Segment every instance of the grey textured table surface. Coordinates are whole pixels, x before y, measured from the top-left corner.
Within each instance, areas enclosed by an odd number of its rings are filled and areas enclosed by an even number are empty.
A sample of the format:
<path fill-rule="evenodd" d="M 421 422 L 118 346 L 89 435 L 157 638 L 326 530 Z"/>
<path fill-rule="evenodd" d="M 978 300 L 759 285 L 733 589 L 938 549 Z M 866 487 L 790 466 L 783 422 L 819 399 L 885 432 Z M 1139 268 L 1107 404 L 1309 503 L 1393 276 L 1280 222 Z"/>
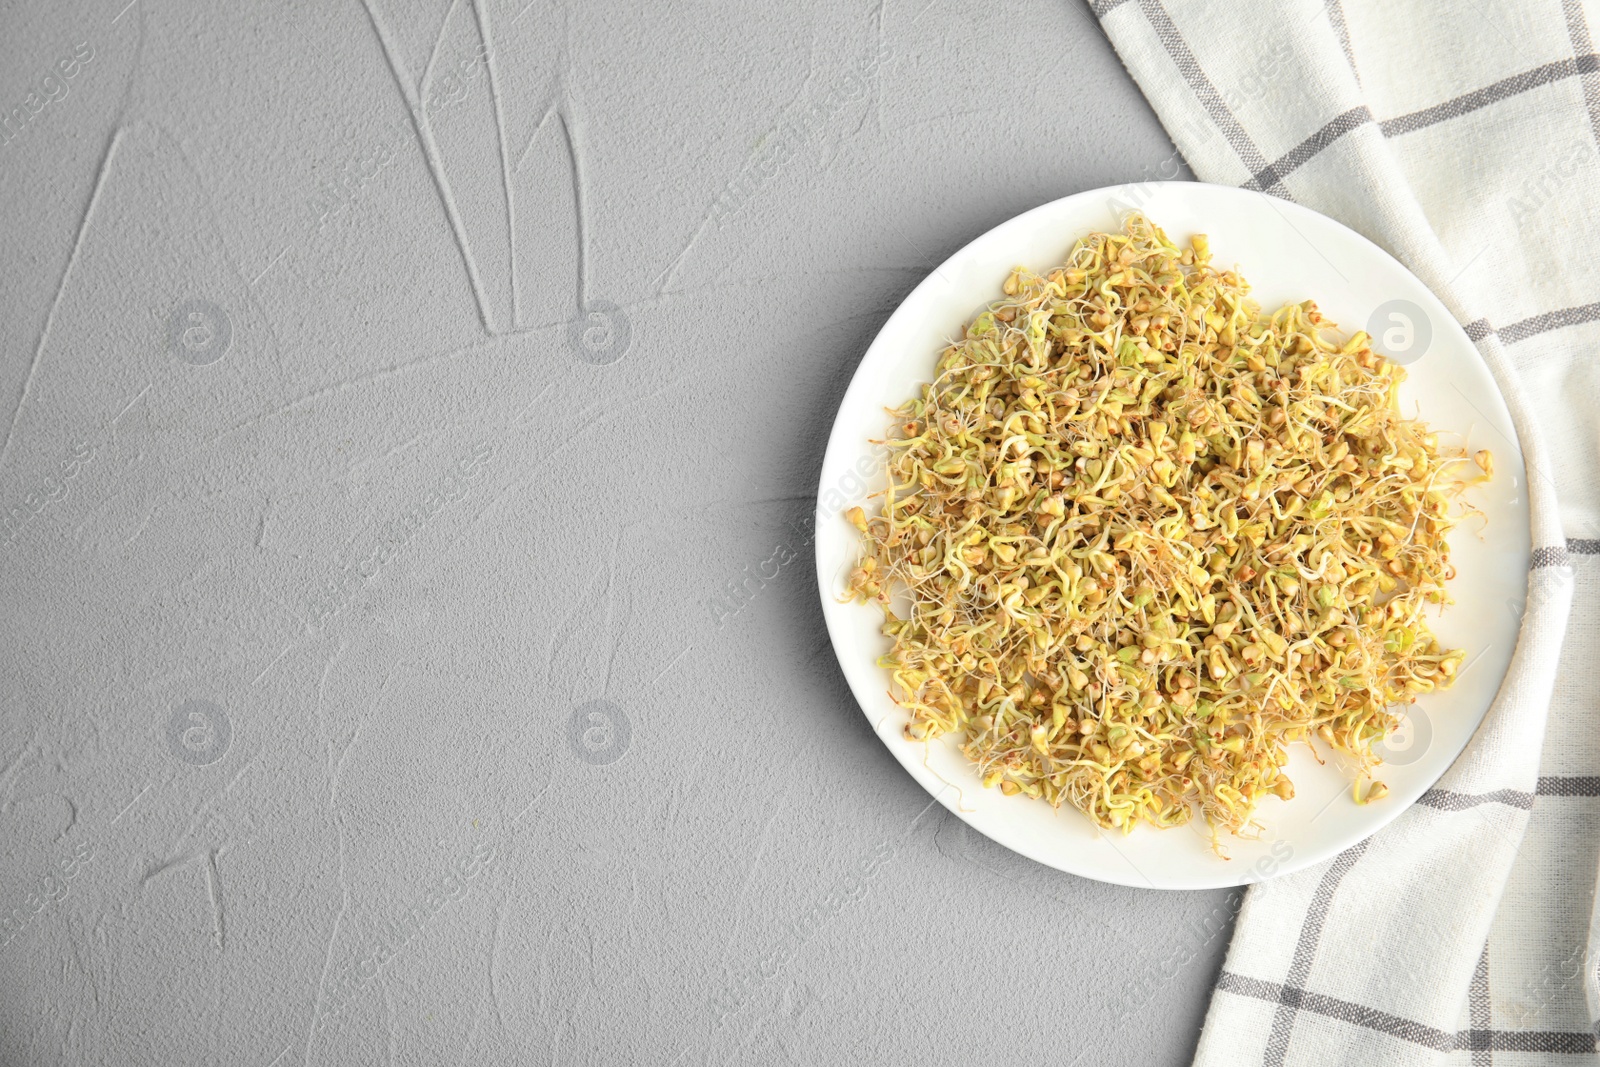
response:
<path fill-rule="evenodd" d="M 1085 9 L 1070 2 L 953 6 L 835 0 L 811 9 L 683 3 L 560 7 L 540 0 L 368 0 L 259 4 L 164 0 L 3 4 L 0 445 L 0 1063 L 700 1063 L 1181 1064 L 1191 1055 L 1236 896 L 1130 891 L 1058 874 L 995 847 L 935 806 L 878 744 L 841 678 L 822 626 L 809 532 L 824 436 L 853 368 L 889 310 L 943 257 L 1007 217 L 1060 195 L 1170 170 L 1173 148 Z"/>

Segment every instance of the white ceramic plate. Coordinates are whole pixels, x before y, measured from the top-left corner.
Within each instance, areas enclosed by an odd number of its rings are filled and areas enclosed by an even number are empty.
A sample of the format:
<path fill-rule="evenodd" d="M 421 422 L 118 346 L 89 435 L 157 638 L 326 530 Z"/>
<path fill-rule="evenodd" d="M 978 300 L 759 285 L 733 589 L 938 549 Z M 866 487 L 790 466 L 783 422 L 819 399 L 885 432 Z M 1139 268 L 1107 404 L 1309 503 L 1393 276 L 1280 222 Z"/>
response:
<path fill-rule="evenodd" d="M 1140 887 L 1195 889 L 1245 884 L 1323 861 L 1378 830 L 1426 792 L 1463 749 L 1496 693 L 1515 647 L 1530 557 L 1530 528 L 1523 462 L 1510 416 L 1488 369 L 1466 335 L 1438 299 L 1396 260 L 1361 235 L 1304 207 L 1236 188 L 1173 181 L 1095 190 L 1057 200 L 1012 219 L 968 244 L 923 281 L 893 314 L 866 353 L 839 409 L 822 469 L 816 544 L 822 607 L 843 672 L 870 723 L 904 768 L 949 810 L 1000 844 L 1048 866 L 1093 879 Z M 1468 519 L 1451 537 L 1454 605 L 1434 619 L 1440 641 L 1468 653 L 1455 687 L 1419 700 L 1406 726 L 1387 745 L 1390 759 L 1377 776 L 1390 787 L 1390 797 L 1365 807 L 1353 803 L 1345 766 L 1317 763 L 1305 746 L 1295 746 L 1289 768 L 1298 795 L 1287 803 L 1270 797 L 1257 809 L 1264 831 L 1258 840 L 1225 838 L 1228 860 L 1213 853 L 1203 821 L 1165 832 L 1141 826 L 1130 835 L 1101 833 L 1077 810 L 985 789 L 951 738 L 925 745 L 903 739 L 904 714 L 888 697 L 888 674 L 875 662 L 889 647 L 877 606 L 838 602 L 858 550 L 858 535 L 840 513 L 884 486 L 881 458 L 868 439 L 883 437 L 889 421 L 884 409 L 896 407 L 932 376 L 938 354 L 986 304 L 1001 297 L 1000 285 L 1013 265 L 1043 271 L 1061 263 L 1077 238 L 1094 231 L 1119 228 L 1121 215 L 1137 206 L 1181 246 L 1195 233 L 1207 233 L 1218 266 L 1236 265 L 1265 309 L 1311 297 L 1342 330 L 1369 329 L 1379 349 L 1408 364 L 1403 407 L 1428 421 L 1448 444 L 1454 431 L 1470 449 L 1490 448 L 1496 459 L 1496 478 L 1467 494 L 1488 520 Z"/>

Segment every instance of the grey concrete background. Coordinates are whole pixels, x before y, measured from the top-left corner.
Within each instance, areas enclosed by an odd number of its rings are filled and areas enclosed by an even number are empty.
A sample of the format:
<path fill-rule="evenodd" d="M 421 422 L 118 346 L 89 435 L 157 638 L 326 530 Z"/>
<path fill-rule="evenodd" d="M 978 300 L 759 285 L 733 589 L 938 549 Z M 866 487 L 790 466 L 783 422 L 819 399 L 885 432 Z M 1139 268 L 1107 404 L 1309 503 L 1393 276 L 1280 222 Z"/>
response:
<path fill-rule="evenodd" d="M 30 0 L 0 4 L 0 235 L 0 836 L 0 1063 L 9 1064 L 719 1063 L 1181 1064 L 1190 1058 L 1236 896 L 1126 891 L 1042 869 L 975 836 L 920 791 L 874 739 L 838 672 L 821 622 L 809 532 L 823 442 L 850 374 L 884 316 L 941 258 L 1012 214 L 1081 189 L 1170 174 L 1175 151 L 1084 7 L 1072 2 L 956 6 L 838 0 L 815 6 L 432 0 L 224 3 L 219 0 Z"/>

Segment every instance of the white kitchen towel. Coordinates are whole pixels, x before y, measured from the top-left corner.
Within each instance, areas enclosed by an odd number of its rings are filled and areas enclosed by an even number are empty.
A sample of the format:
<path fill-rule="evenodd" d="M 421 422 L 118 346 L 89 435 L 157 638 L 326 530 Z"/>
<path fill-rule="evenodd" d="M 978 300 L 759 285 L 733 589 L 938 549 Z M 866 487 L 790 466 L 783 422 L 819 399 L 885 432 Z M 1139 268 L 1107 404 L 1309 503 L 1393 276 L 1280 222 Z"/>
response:
<path fill-rule="evenodd" d="M 1092 0 L 1092 9 L 1198 177 L 1296 201 L 1341 220 L 1391 251 L 1436 292 L 1473 338 L 1506 395 L 1521 441 L 1532 507 L 1533 563 L 1518 649 L 1497 700 L 1469 748 L 1431 792 L 1382 832 L 1325 864 L 1249 890 L 1211 1005 L 1195 1063 L 1209 1067 L 1252 1065 L 1550 1064 L 1594 1061 L 1600 1005 L 1595 887 L 1600 851 L 1600 538 L 1600 63 L 1591 44 L 1594 11 L 1579 0 L 1460 3 L 1406 0 Z"/>

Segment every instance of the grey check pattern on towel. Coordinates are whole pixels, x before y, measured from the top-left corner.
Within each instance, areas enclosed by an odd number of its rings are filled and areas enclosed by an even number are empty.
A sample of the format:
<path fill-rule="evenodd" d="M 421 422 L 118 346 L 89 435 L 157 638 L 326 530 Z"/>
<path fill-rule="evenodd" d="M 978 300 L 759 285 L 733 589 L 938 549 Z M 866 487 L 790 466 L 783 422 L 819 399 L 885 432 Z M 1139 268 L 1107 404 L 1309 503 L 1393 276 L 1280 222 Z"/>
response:
<path fill-rule="evenodd" d="M 1200 1066 L 1526 1064 L 1593 1062 L 1600 1008 L 1595 885 L 1600 861 L 1600 710 L 1593 668 L 1600 659 L 1600 306 L 1600 67 L 1590 30 L 1600 12 L 1578 0 L 1445 4 L 1421 0 L 1095 0 L 1090 6 L 1198 177 L 1304 203 L 1364 233 L 1404 261 L 1459 318 L 1501 385 L 1521 437 L 1532 512 L 1533 565 L 1518 648 L 1498 698 L 1471 744 L 1434 790 L 1382 832 L 1321 866 L 1254 887 L 1247 895 L 1196 1056 Z"/>

